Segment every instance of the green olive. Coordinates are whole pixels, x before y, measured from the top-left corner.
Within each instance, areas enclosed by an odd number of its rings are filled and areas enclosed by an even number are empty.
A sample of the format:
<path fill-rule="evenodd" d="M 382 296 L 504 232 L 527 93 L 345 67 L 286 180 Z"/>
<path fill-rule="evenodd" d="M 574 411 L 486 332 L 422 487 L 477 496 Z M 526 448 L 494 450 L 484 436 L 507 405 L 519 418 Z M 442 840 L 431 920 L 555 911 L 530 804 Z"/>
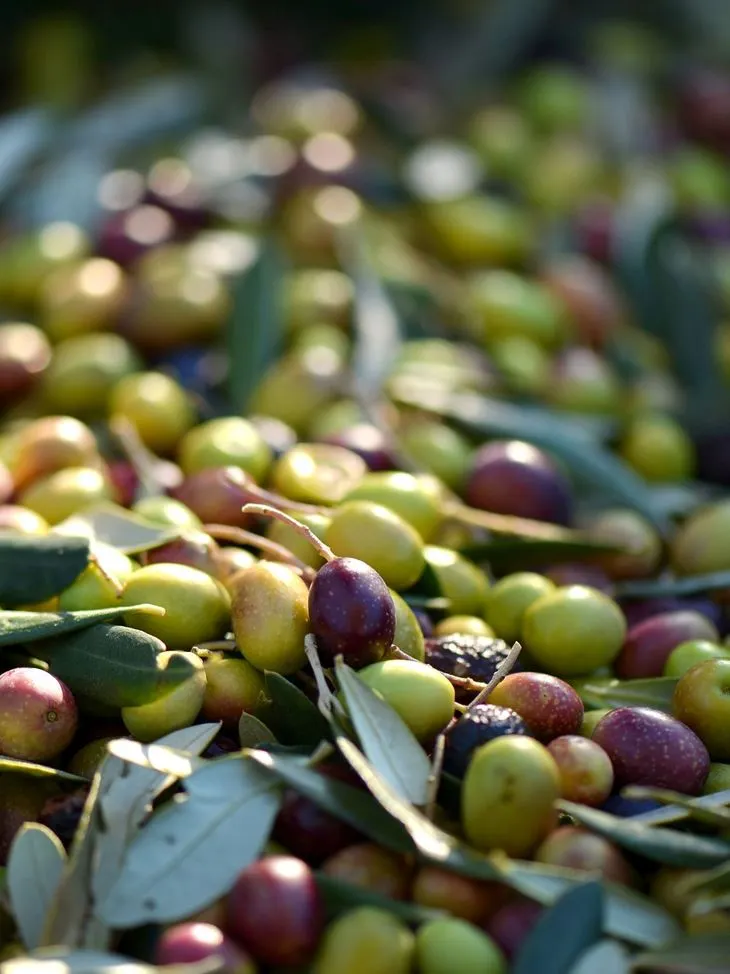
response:
<path fill-rule="evenodd" d="M 232 416 L 209 420 L 192 429 L 184 435 L 179 444 L 178 456 L 181 467 L 186 474 L 196 473 L 204 469 L 227 466 L 239 466 L 258 482 L 266 477 L 272 458 L 270 449 L 257 429 L 245 418 Z"/>
<path fill-rule="evenodd" d="M 459 491 L 463 486 L 469 470 L 472 453 L 471 445 L 463 436 L 443 422 L 421 418 L 416 421 L 405 424 L 399 433 L 399 440 L 407 454 L 419 465 L 430 472 L 454 490 Z"/>
<path fill-rule="evenodd" d="M 541 667 L 556 676 L 578 676 L 590 673 L 614 660 L 620 651 L 626 634 L 626 621 L 618 605 L 605 594 L 587 586 L 569 585 L 545 594 L 531 604 L 523 617 L 522 632 L 528 651 Z"/>
<path fill-rule="evenodd" d="M 308 589 L 300 577 L 287 565 L 262 560 L 236 574 L 231 578 L 233 630 L 237 645 L 246 660 L 260 670 L 269 670 L 285 675 L 296 672 L 306 664 L 304 641 L 308 631 Z"/>
<path fill-rule="evenodd" d="M 415 939 L 408 927 L 387 910 L 375 907 L 364 906 L 349 910 L 330 923 L 326 929 L 311 970 L 315 974 L 407 974 L 412 970 Z"/>
<path fill-rule="evenodd" d="M 228 626 L 230 617 L 230 600 L 223 586 L 203 571 L 181 564 L 157 563 L 137 569 L 126 583 L 121 598 L 121 604 L 129 606 L 145 603 L 161 606 L 166 614 L 162 617 L 138 611 L 125 614 L 126 624 L 150 633 L 165 642 L 169 649 L 186 649 L 201 643 L 221 638 Z"/>
<path fill-rule="evenodd" d="M 168 454 L 174 450 L 182 438 L 194 425 L 196 417 L 191 398 L 182 386 L 172 378 L 160 372 L 141 372 L 120 380 L 114 388 L 110 397 L 109 410 L 112 415 L 119 414 L 127 419 L 135 428 L 142 442 L 155 453 Z"/>
<path fill-rule="evenodd" d="M 367 467 L 363 459 L 354 452 L 335 445 L 300 443 L 285 452 L 275 463 L 271 473 L 271 482 L 273 489 L 292 500 L 318 504 L 335 504 L 341 501 L 365 475 Z"/>
<path fill-rule="evenodd" d="M 694 472 L 695 458 L 692 440 L 679 423 L 667 415 L 655 414 L 636 418 L 625 431 L 619 446 L 619 450 L 626 461 L 647 480 L 654 482 L 677 482 L 691 479 Z"/>
<path fill-rule="evenodd" d="M 345 325 L 349 317 L 353 296 L 353 284 L 349 277 L 340 271 L 329 269 L 304 268 L 295 271 L 286 277 L 284 291 L 284 316 L 287 329 L 293 331 L 299 330 L 315 322 L 325 321 Z"/>
<path fill-rule="evenodd" d="M 361 669 L 358 675 L 368 686 L 379 694 L 396 711 L 418 740 L 424 743 L 430 742 L 453 718 L 455 695 L 453 686 L 444 675 L 427 664 L 400 660 L 384 660 Z"/>
<path fill-rule="evenodd" d="M 333 510 L 331 522 L 326 533 L 325 539 L 337 556 L 357 558 L 371 565 L 382 577 L 388 586 L 397 590 L 407 589 L 417 581 L 425 565 L 423 542 L 416 529 L 388 508 L 366 500 L 355 500 L 343 503 Z"/>
<path fill-rule="evenodd" d="M 66 467 L 32 483 L 20 496 L 21 505 L 29 508 L 43 517 L 48 524 L 55 525 L 65 520 L 74 514 L 97 503 L 114 500 L 112 486 L 102 472 L 90 467 Z"/>
<path fill-rule="evenodd" d="M 482 616 L 489 589 L 489 583 L 483 572 L 473 563 L 451 549 L 434 545 L 427 545 L 424 550 L 426 563 L 435 577 L 438 587 L 438 593 L 449 600 L 449 612 L 453 615 L 471 615 Z"/>
<path fill-rule="evenodd" d="M 127 292 L 127 284 L 124 273 L 119 265 L 108 259 L 95 257 L 78 264 L 60 268 L 47 278 L 41 291 L 39 311 L 44 330 L 53 343 L 72 337 L 102 330 L 112 327 L 116 318 L 122 309 Z"/>
<path fill-rule="evenodd" d="M 394 604 L 396 616 L 396 625 L 393 643 L 401 650 L 420 662 L 425 662 L 425 645 L 423 632 L 417 618 L 410 607 L 398 593 L 391 589 L 390 593 Z"/>
<path fill-rule="evenodd" d="M 176 730 L 187 727 L 194 723 L 202 707 L 206 688 L 206 677 L 202 660 L 193 653 L 161 652 L 158 658 L 161 664 L 173 662 L 176 657 L 184 657 L 191 663 L 195 671 L 192 676 L 160 698 L 149 703 L 122 708 L 121 715 L 127 729 L 135 739 L 144 742 L 154 741 Z"/>
<path fill-rule="evenodd" d="M 314 568 L 318 568 L 324 563 L 324 559 L 313 547 L 311 543 L 296 530 L 282 521 L 272 520 L 266 530 L 267 538 L 285 547 L 302 562 Z M 311 529 L 317 537 L 323 540 L 331 519 L 326 515 L 314 513 L 297 513 L 297 519 Z"/>
<path fill-rule="evenodd" d="M 484 343 L 489 349 L 493 343 L 516 337 L 528 339 L 545 349 L 551 349 L 561 344 L 567 336 L 567 321 L 564 310 L 558 299 L 541 284 L 521 275 L 502 269 L 490 269 L 477 274 L 470 280 L 469 293 L 472 307 L 482 323 Z"/>
<path fill-rule="evenodd" d="M 94 416 L 104 414 L 113 391 L 119 381 L 141 369 L 142 361 L 135 349 L 121 336 L 113 334 L 89 334 L 65 339 L 56 346 L 51 363 L 44 375 L 41 387 L 41 397 L 49 411 L 80 416 Z"/>
<path fill-rule="evenodd" d="M 730 534 L 730 500 L 722 500 L 700 508 L 687 519 L 679 528 L 672 542 L 671 549 L 671 562 L 676 572 L 681 575 L 696 575 L 727 570 L 730 566 L 730 549 L 726 540 Z"/>
<path fill-rule="evenodd" d="M 481 636 L 494 637 L 495 633 L 490 625 L 480 617 L 469 615 L 453 615 L 445 618 L 438 622 L 434 629 L 435 636 L 441 636 L 459 634 L 477 635 Z"/>
<path fill-rule="evenodd" d="M 165 495 L 143 497 L 132 505 L 131 510 L 147 520 L 166 527 L 183 529 L 202 530 L 203 525 L 201 521 L 193 511 L 180 501 Z"/>
<path fill-rule="evenodd" d="M 265 372 L 254 393 L 251 404 L 252 412 L 273 417 L 287 424 L 301 436 L 309 433 L 311 425 L 333 399 L 342 373 L 342 358 L 330 349 L 316 347 L 280 358 Z"/>
<path fill-rule="evenodd" d="M 440 492 L 429 480 L 401 471 L 388 471 L 384 472 L 368 472 L 348 494 L 345 500 L 365 500 L 374 502 L 393 511 L 414 527 L 425 541 L 429 540 L 442 521 Z"/>
<path fill-rule="evenodd" d="M 507 963 L 502 952 L 491 938 L 471 923 L 456 917 L 445 916 L 425 923 L 418 930 L 416 938 L 416 952 L 419 974 L 451 974 L 454 970 L 454 959 L 458 957 L 459 974 L 507 974 Z"/>
<path fill-rule="evenodd" d="M 554 805 L 560 796 L 560 778 L 557 766 L 548 749 L 532 738 L 508 734 L 492 740 L 476 749 L 467 768 L 462 790 L 462 826 L 469 842 L 482 851 L 501 850 L 511 857 L 523 858 L 528 856 L 557 823 L 557 814 Z"/>
<path fill-rule="evenodd" d="M 423 206 L 424 219 L 432 241 L 445 258 L 461 265 L 497 265 L 519 266 L 528 258 L 533 246 L 532 224 L 523 210 L 513 203 L 496 197 L 480 196 L 439 202 L 429 202 Z"/>
<path fill-rule="evenodd" d="M 532 572 L 520 572 L 505 576 L 495 583 L 487 593 L 485 608 L 485 616 L 498 637 L 510 642 L 521 638 L 522 622 L 525 613 L 531 604 L 543 595 L 554 591 L 556 587 L 552 581 L 546 577 Z"/>
<path fill-rule="evenodd" d="M 132 575 L 135 567 L 131 559 L 118 549 L 97 541 L 94 547 L 94 561 L 87 566 L 68 588 L 60 593 L 58 607 L 60 611 L 67 611 L 101 609 L 119 604 L 122 587 Z"/>

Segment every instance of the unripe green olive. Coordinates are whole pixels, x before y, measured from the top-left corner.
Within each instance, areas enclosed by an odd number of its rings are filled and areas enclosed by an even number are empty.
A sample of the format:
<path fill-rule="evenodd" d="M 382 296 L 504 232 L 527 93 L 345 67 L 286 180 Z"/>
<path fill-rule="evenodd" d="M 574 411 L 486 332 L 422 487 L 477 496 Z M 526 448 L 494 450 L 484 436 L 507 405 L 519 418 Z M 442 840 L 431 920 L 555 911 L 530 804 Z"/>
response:
<path fill-rule="evenodd" d="M 195 720 L 203 704 L 206 686 L 206 677 L 202 660 L 193 653 L 161 652 L 159 658 L 161 664 L 169 663 L 177 657 L 186 657 L 195 669 L 191 677 L 157 700 L 138 706 L 122 708 L 122 718 L 127 729 L 136 739 L 145 742 L 154 741 L 171 732 L 191 725 Z"/>
<path fill-rule="evenodd" d="M 330 924 L 326 930 L 313 965 L 313 974 L 410 974 L 413 959 L 415 942 L 414 935 L 401 921 L 385 910 L 373 907 L 359 907 L 344 914 Z"/>
<path fill-rule="evenodd" d="M 271 451 L 256 428 L 244 418 L 232 416 L 213 419 L 199 425 L 185 434 L 179 444 L 178 456 L 181 467 L 186 474 L 192 474 L 208 468 L 228 466 L 239 466 L 259 482 L 264 479 L 271 463 Z"/>
<path fill-rule="evenodd" d="M 346 500 L 368 500 L 392 510 L 416 529 L 425 541 L 429 540 L 442 521 L 440 493 L 428 479 L 401 471 L 368 472 L 357 485 L 348 493 Z"/>
<path fill-rule="evenodd" d="M 483 614 L 489 589 L 489 584 L 485 575 L 476 565 L 449 548 L 428 544 L 424 550 L 426 562 L 436 578 L 440 594 L 449 600 L 449 612 L 454 615 L 475 615 L 479 616 Z"/>
<path fill-rule="evenodd" d="M 504 955 L 490 937 L 471 923 L 457 917 L 443 917 L 423 924 L 416 934 L 416 951 L 419 974 L 453 974 L 454 960 L 458 958 L 459 974 L 507 974 L 507 965 Z"/>
<path fill-rule="evenodd" d="M 449 722 L 453 716 L 455 697 L 454 687 L 443 674 L 426 664 L 399 660 L 385 660 L 366 667 L 359 671 L 359 676 L 374 690 L 398 713 L 417 739 L 425 743 L 431 741 Z"/>

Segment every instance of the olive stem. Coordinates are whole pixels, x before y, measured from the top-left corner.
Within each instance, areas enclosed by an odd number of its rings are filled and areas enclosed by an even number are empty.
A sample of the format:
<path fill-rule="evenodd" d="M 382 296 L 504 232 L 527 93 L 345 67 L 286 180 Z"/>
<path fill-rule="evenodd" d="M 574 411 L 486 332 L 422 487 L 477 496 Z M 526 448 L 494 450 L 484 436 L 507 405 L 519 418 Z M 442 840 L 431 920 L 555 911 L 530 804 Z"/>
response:
<path fill-rule="evenodd" d="M 309 581 L 313 579 L 315 571 L 284 546 L 272 540 L 234 526 L 215 523 L 203 525 L 203 530 L 211 537 L 217 540 L 231 541 L 242 546 L 246 545 L 260 549 L 277 560 L 287 563 L 294 567 Z"/>
<path fill-rule="evenodd" d="M 141 439 L 135 426 L 122 413 L 111 417 L 109 424 L 110 429 L 119 442 L 138 478 L 142 497 L 162 495 L 171 484 L 171 478 L 163 476 L 161 472 L 164 468 L 178 474 L 181 482 L 183 474 L 175 465 L 158 457 L 148 449 Z"/>
<path fill-rule="evenodd" d="M 111 585 L 114 590 L 116 597 L 119 598 L 123 591 L 123 584 L 105 568 L 100 561 L 97 554 L 92 550 L 89 557 L 89 562 L 94 565 L 104 579 Z"/>
<path fill-rule="evenodd" d="M 254 483 L 246 484 L 246 490 L 256 499 L 251 503 L 261 503 L 273 506 L 279 506 L 288 510 L 294 511 L 304 514 L 330 514 L 330 509 L 324 506 L 295 501 L 260 487 Z"/>
<path fill-rule="evenodd" d="M 435 815 L 437 798 L 444 758 L 446 735 L 443 730 L 436 739 L 429 776 L 427 782 L 425 814 L 428 819 L 432 821 Z"/>
<path fill-rule="evenodd" d="M 276 508 L 268 505 L 248 503 L 242 507 L 242 513 L 270 517 L 280 521 L 291 527 L 301 536 L 307 539 L 312 546 L 321 556 L 325 561 L 330 562 L 336 558 L 334 553 L 311 529 L 295 518 Z"/>
<path fill-rule="evenodd" d="M 318 709 L 329 722 L 335 710 L 344 716 L 344 709 L 328 686 L 323 667 L 319 658 L 315 636 L 310 633 L 305 636 L 305 652 L 313 672 L 318 692 Z"/>
<path fill-rule="evenodd" d="M 515 642 L 506 657 L 498 666 L 489 682 L 485 686 L 469 704 L 466 710 L 470 709 L 486 700 L 499 683 L 511 672 L 520 654 L 522 647 L 519 642 Z"/>

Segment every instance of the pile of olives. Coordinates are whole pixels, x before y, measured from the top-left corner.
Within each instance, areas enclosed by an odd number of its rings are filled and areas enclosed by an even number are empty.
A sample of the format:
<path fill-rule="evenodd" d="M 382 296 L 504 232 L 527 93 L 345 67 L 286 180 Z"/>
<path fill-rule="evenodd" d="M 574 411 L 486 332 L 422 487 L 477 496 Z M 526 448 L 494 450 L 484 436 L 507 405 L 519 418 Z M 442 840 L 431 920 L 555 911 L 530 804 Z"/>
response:
<path fill-rule="evenodd" d="M 117 737 L 148 743 L 197 723 L 221 722 L 205 758 L 217 761 L 247 745 L 242 717 L 281 722 L 270 680 L 317 705 L 323 677 L 348 722 L 333 673 L 340 658 L 389 707 L 432 762 L 439 789 L 429 813 L 439 826 L 477 851 L 575 871 L 651 897 L 689 934 L 730 932 L 728 905 L 693 910 L 693 870 L 644 856 L 566 812 L 560 801 L 622 819 L 662 808 L 660 789 L 691 798 L 730 792 L 730 544 L 730 473 L 720 437 L 699 437 L 682 421 L 688 397 L 661 338 L 645 329 L 614 259 L 627 200 L 639 185 L 661 185 L 688 240 L 701 247 L 720 301 L 713 341 L 722 381 L 730 384 L 730 180 L 724 158 L 730 132 L 730 75 L 694 71 L 671 79 L 649 36 L 637 27 L 631 36 L 646 64 L 623 64 L 609 44 L 587 68 L 543 62 L 456 121 L 437 102 L 415 145 L 394 148 L 365 107 L 380 75 L 333 84 L 284 79 L 256 93 L 247 136 L 221 130 L 196 132 L 149 166 L 112 169 L 90 190 L 102 215 L 96 234 L 62 221 L 0 240 L 0 554 L 0 584 L 24 549 L 116 516 L 117 534 L 94 539 L 88 564 L 49 598 L 1 605 L 0 634 L 19 611 L 68 619 L 67 613 L 120 609 L 113 622 L 154 646 L 159 671 L 186 672 L 167 692 L 120 706 L 93 701 L 29 640 L 0 657 L 0 757 L 0 815 L 0 867 L 23 823 L 42 822 L 70 848 L 89 786 L 22 772 L 29 761 L 90 781 Z M 319 974 L 452 974 L 507 974 L 548 908 L 505 882 L 474 879 L 431 860 L 395 852 L 288 786 L 268 844 L 222 897 L 128 950 L 161 965 L 218 957 L 228 972 L 310 970 Z M 393 350 L 378 409 L 358 395 L 356 345 L 379 340 L 358 327 L 363 294 L 343 255 L 342 234 L 367 238 L 371 269 L 401 317 L 419 326 Z M 677 494 L 690 499 L 671 509 L 667 531 L 644 513 L 587 488 L 564 457 L 536 444 L 534 430 L 548 414 L 571 437 L 611 454 L 663 504 Z M 615 157 L 594 127 L 605 60 L 639 82 L 654 108 L 652 152 L 640 159 Z M 442 417 L 437 403 L 453 394 L 517 409 L 522 431 L 487 436 Z M 248 284 L 267 243 L 283 257 L 275 317 L 263 323 Z M 235 402 L 236 379 L 276 320 L 278 345 L 243 402 Z M 367 786 L 334 747 L 312 764 L 318 775 L 365 791 Z M 332 918 L 322 897 L 322 877 L 364 894 Z M 0 939 L 3 961 L 23 953 L 18 932 L 0 904 Z M 392 903 L 434 912 L 416 924 Z M 143 530 L 157 541 L 137 545 L 123 533 Z M 631 785 L 654 791 L 641 799 L 622 794 Z"/>

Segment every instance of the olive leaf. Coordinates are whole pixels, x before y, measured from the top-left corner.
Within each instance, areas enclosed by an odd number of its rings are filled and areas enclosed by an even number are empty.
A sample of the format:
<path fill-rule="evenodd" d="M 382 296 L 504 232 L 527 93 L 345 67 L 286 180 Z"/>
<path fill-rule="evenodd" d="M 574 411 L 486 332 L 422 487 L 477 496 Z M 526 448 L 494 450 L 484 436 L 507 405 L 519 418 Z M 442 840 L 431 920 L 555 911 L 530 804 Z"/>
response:
<path fill-rule="evenodd" d="M 263 376 L 279 355 L 282 346 L 284 325 L 281 295 L 285 268 L 283 256 L 273 238 L 267 238 L 260 246 L 255 258 L 232 284 L 233 309 L 227 325 L 227 346 L 229 359 L 228 394 L 234 410 L 245 411 Z"/>
<path fill-rule="evenodd" d="M 730 588 L 730 571 L 719 571 L 682 578 L 668 577 L 662 578 L 630 581 L 617 584 L 615 590 L 616 597 L 627 599 L 648 599 L 670 597 L 688 597 L 714 591 L 722 591 Z"/>
<path fill-rule="evenodd" d="M 32 164 L 52 140 L 55 130 L 54 119 L 46 109 L 34 107 L 15 112 L 3 118 L 0 122 L 0 153 L 3 161 L 0 170 L 0 202 L 4 203 Z"/>
<path fill-rule="evenodd" d="M 33 652 L 48 663 L 50 672 L 69 686 L 73 693 L 86 699 L 118 708 L 145 704 L 160 698 L 191 677 L 195 669 L 189 657 L 180 654 L 170 657 L 165 664 L 160 659 L 160 654 L 166 647 L 162 641 L 141 630 L 115 625 L 95 625 L 86 629 L 41 642 L 33 648 Z"/>
<path fill-rule="evenodd" d="M 683 821 L 689 818 L 691 814 L 690 808 L 705 809 L 722 808 L 730 803 L 730 788 L 722 791 L 690 799 L 679 806 L 675 804 L 641 813 L 632 817 L 632 821 L 647 825 L 664 825 Z"/>
<path fill-rule="evenodd" d="M 209 762 L 184 780 L 185 795 L 159 810 L 133 840 L 127 850 L 121 870 L 108 890 L 97 897 L 95 914 L 110 926 L 123 929 L 151 922 L 172 922 L 190 916 L 222 895 L 231 887 L 238 873 L 258 856 L 269 836 L 280 802 L 280 789 L 255 762 L 238 756 Z"/>
<path fill-rule="evenodd" d="M 87 784 L 88 780 L 82 776 L 63 770 L 18 759 L 10 758 L 0 755 L 0 773 L 16 773 L 39 778 L 54 779 L 58 781 L 79 784 Z"/>
<path fill-rule="evenodd" d="M 58 594 L 71 584 L 88 564 L 90 552 L 88 539 L 50 535 L 34 536 L 0 533 L 0 605 L 13 606 L 42 602 Z"/>
<path fill-rule="evenodd" d="M 631 959 L 627 950 L 618 942 L 608 939 L 604 939 L 584 952 L 570 969 L 568 974 L 630 974 Z"/>
<path fill-rule="evenodd" d="M 102 623 L 110 622 L 132 612 L 141 612 L 161 616 L 166 613 L 162 607 L 146 603 L 132 606 L 116 606 L 102 609 L 59 612 L 0 611 L 0 646 L 18 645 L 52 639 Z M 37 653 L 38 647 L 33 648 Z"/>
<path fill-rule="evenodd" d="M 348 713 L 366 756 L 382 777 L 406 800 L 415 805 L 425 805 L 431 768 L 426 753 L 397 712 L 358 677 L 353 670 L 338 657 L 335 668 L 338 682 L 347 706 Z"/>
<path fill-rule="evenodd" d="M 328 918 L 333 918 L 356 907 L 367 906 L 380 908 L 409 924 L 420 924 L 445 915 L 442 911 L 421 906 L 417 904 L 393 899 L 366 888 L 353 885 L 318 871 L 315 875 L 318 888 L 322 894 Z"/>
<path fill-rule="evenodd" d="M 6 882 L 11 910 L 25 946 L 29 950 L 39 946 L 49 907 L 59 885 L 66 862 L 66 853 L 58 837 L 44 825 L 29 822 L 24 824 L 15 836 L 9 851 Z"/>
<path fill-rule="evenodd" d="M 129 738 L 120 738 L 109 741 L 107 745 L 107 753 L 124 762 L 176 780 L 187 777 L 204 764 L 203 760 L 187 752 L 159 743 L 144 744 Z"/>
<path fill-rule="evenodd" d="M 239 720 L 238 729 L 239 742 L 242 748 L 255 748 L 267 744 L 277 743 L 276 737 L 266 724 L 251 714 L 243 712 Z"/>
<path fill-rule="evenodd" d="M 632 508 L 649 520 L 665 536 L 670 529 L 669 519 L 657 509 L 649 485 L 618 457 L 596 443 L 575 424 L 545 410 L 527 417 L 518 405 L 485 398 L 473 393 L 429 389 L 425 392 L 414 385 L 398 384 L 394 393 L 399 402 L 439 415 L 483 436 L 514 438 L 527 441 L 552 453 L 565 464 L 577 480 L 599 487 L 616 502 Z"/>
<path fill-rule="evenodd" d="M 460 548 L 461 553 L 472 560 L 479 562 L 487 561 L 503 570 L 507 567 L 514 569 L 521 567 L 533 567 L 537 563 L 546 563 L 555 564 L 565 561 L 579 560 L 617 551 L 615 546 L 598 542 L 574 532 L 574 537 L 558 538 L 509 538 L 499 537 L 477 544 L 470 544 Z"/>
<path fill-rule="evenodd" d="M 334 779 L 319 774 L 299 757 L 262 750 L 250 750 L 247 755 L 269 773 L 337 818 L 345 822 L 375 842 L 395 852 L 412 854 L 415 847 L 407 832 L 398 821 L 388 814 L 370 793 Z"/>
<path fill-rule="evenodd" d="M 616 708 L 625 706 L 642 707 L 649 707 L 671 713 L 673 696 L 678 680 L 671 677 L 650 678 L 619 681 L 615 680 L 607 684 L 598 684 L 585 683 L 579 693 L 593 698 L 592 705 L 598 700 L 598 706 Z"/>
<path fill-rule="evenodd" d="M 316 745 L 324 738 L 329 737 L 329 725 L 316 706 L 300 689 L 280 674 L 266 670 L 264 698 L 260 698 L 254 714 L 268 726 L 279 742 L 286 745 Z"/>
<path fill-rule="evenodd" d="M 685 810 L 689 817 L 710 826 L 719 828 L 730 829 L 730 809 L 723 807 L 702 807 L 694 800 L 685 795 L 668 789 L 639 786 L 630 786 L 623 789 L 622 793 L 626 798 L 641 800 L 648 799 Z"/>
<path fill-rule="evenodd" d="M 131 511 L 113 503 L 104 503 L 92 507 L 73 515 L 53 528 L 52 533 L 66 536 L 83 537 L 115 547 L 129 555 L 138 554 L 155 548 L 174 540 L 180 536 L 180 529 L 164 525 L 156 524 Z"/>
<path fill-rule="evenodd" d="M 532 974 L 539 969 L 542 974 L 565 974 L 584 952 L 600 940 L 603 924 L 604 892 L 599 882 L 589 882 L 574 887 L 564 894 L 547 910 L 542 914 L 520 948 L 511 968 L 513 974 Z"/>
<path fill-rule="evenodd" d="M 669 974 L 727 974 L 730 954 L 730 933 L 708 933 L 688 935 L 661 946 L 658 949 L 642 953 L 632 959 L 632 971 L 653 971 L 660 970 Z"/>
<path fill-rule="evenodd" d="M 730 857 L 730 843 L 661 827 L 652 827 L 634 819 L 624 819 L 599 810 L 562 800 L 558 804 L 559 808 L 585 827 L 634 853 L 662 864 L 686 868 L 704 869 L 719 865 Z"/>
<path fill-rule="evenodd" d="M 180 974 L 224 974 L 226 967 L 224 959 L 220 956 L 214 956 L 202 961 L 176 965 L 169 965 L 156 967 L 121 955 L 108 953 L 96 950 L 55 948 L 33 951 L 30 955 L 16 958 L 0 963 L 0 974 L 107 974 Z"/>

